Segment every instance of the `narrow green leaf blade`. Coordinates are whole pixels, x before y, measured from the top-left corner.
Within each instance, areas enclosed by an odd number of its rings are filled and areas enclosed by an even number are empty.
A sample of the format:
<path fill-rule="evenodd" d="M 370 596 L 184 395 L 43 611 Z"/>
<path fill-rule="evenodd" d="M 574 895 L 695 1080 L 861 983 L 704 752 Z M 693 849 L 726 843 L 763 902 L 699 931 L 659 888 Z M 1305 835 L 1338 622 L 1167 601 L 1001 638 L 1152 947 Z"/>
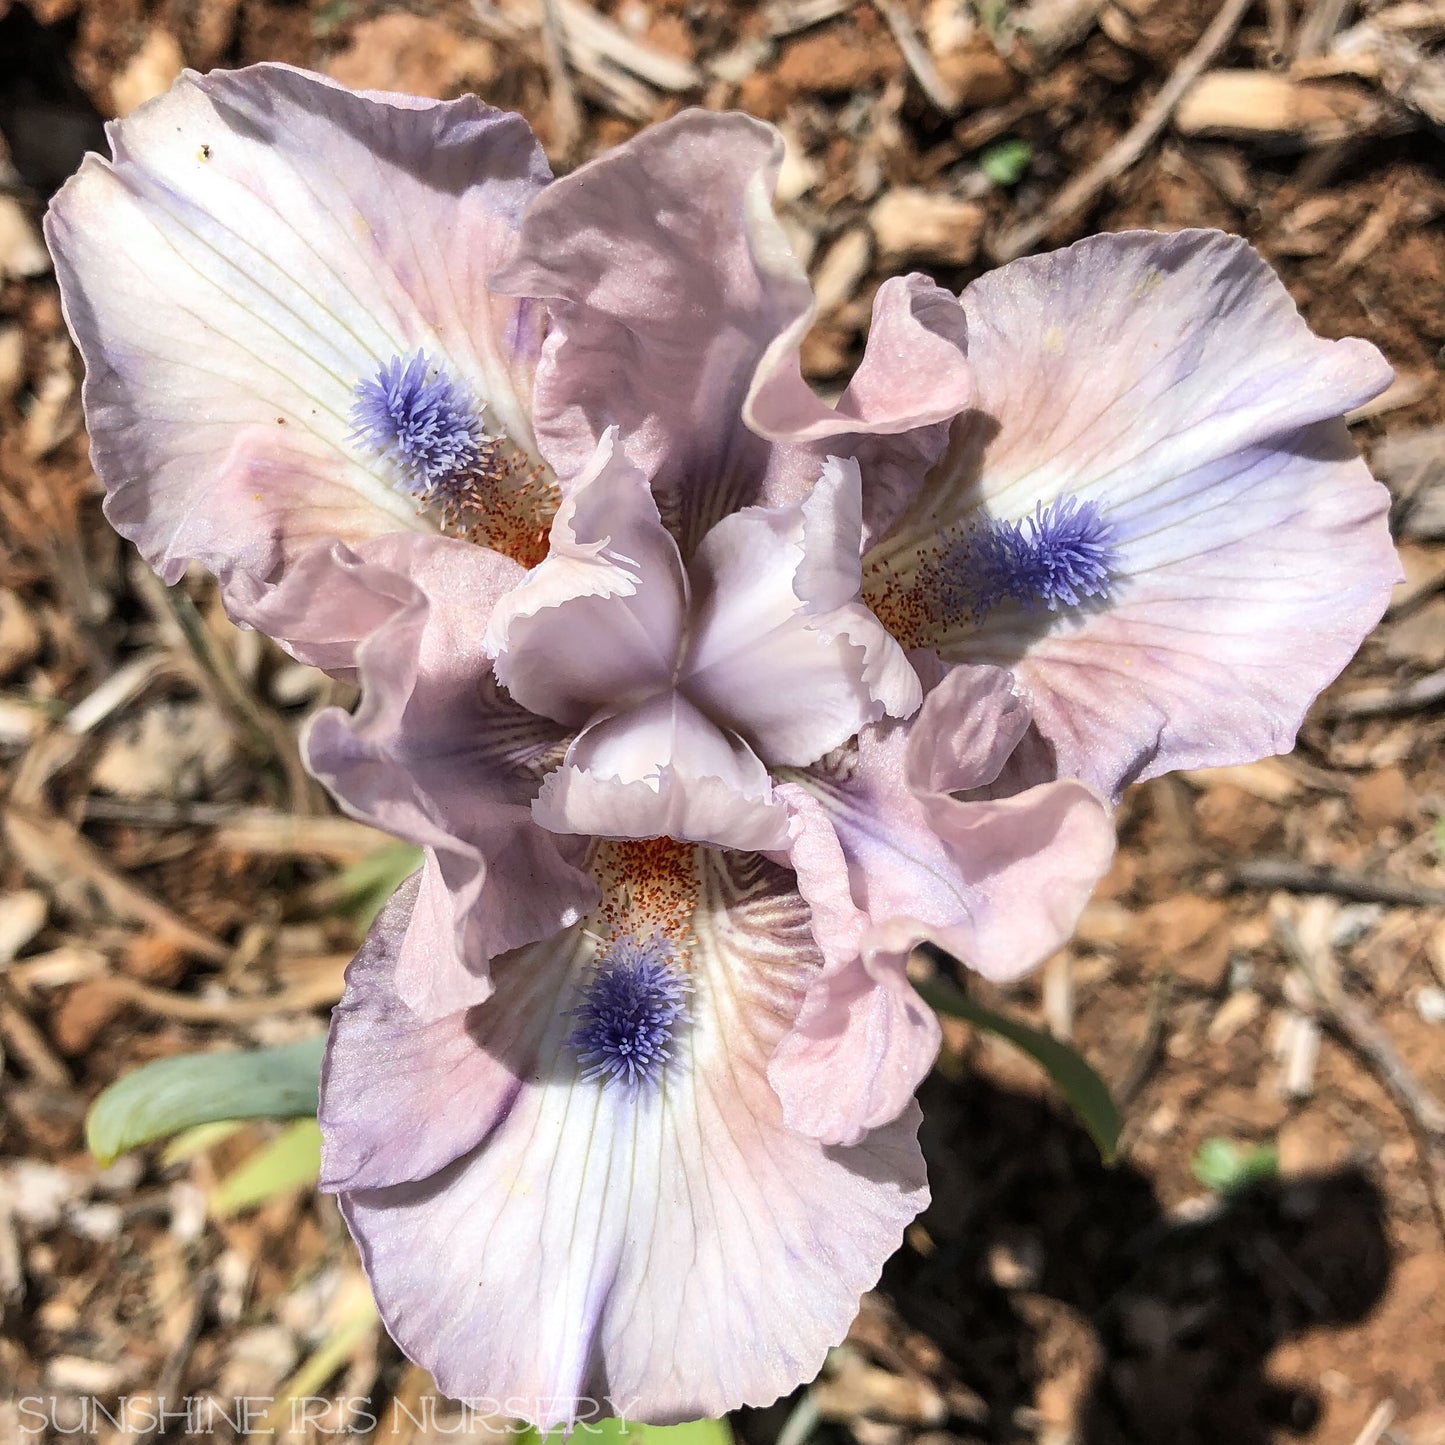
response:
<path fill-rule="evenodd" d="M 319 1179 L 321 1162 L 321 1133 L 315 1118 L 304 1118 L 297 1121 L 247 1159 L 213 1189 L 208 1201 L 211 1214 L 220 1217 L 229 1215 L 291 1189 L 314 1184 Z"/>
<path fill-rule="evenodd" d="M 239 1120 L 223 1120 L 199 1125 L 183 1131 L 172 1138 L 161 1154 L 161 1164 L 167 1167 L 184 1162 L 222 1143 L 244 1127 L 246 1122 Z"/>
<path fill-rule="evenodd" d="M 1114 1161 L 1123 1120 L 1104 1081 L 1078 1052 L 1065 1043 L 975 1002 L 950 982 L 937 978 L 914 985 L 922 998 L 940 1013 L 961 1018 L 1010 1042 L 1042 1066 L 1090 1134 L 1106 1164 Z"/>
<path fill-rule="evenodd" d="M 324 1036 L 288 1046 L 235 1053 L 223 1052 L 181 1056 L 155 1061 L 129 1074 L 106 1089 L 92 1105 L 86 1120 L 87 1146 L 103 1165 L 130 1149 L 183 1132 L 198 1125 L 227 1120 L 267 1117 L 290 1118 L 316 1115 Z"/>
<path fill-rule="evenodd" d="M 561 1445 L 565 1438 L 572 1442 L 585 1441 L 587 1445 L 734 1445 L 733 1433 L 727 1419 L 706 1419 L 666 1427 L 608 1418 L 579 1422 L 570 1435 L 562 1426 L 545 1436 L 530 1426 L 521 1427 L 514 1436 L 515 1445 Z"/>

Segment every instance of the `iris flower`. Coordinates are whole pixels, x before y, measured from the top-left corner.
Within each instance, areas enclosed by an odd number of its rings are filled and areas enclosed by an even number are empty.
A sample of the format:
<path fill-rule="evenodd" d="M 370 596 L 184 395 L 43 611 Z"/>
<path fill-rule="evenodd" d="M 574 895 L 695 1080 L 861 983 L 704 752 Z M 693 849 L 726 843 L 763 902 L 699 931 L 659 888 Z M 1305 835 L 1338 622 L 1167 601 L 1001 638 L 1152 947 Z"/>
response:
<path fill-rule="evenodd" d="M 906 982 L 908 953 L 927 937 L 994 978 L 1016 976 L 1065 940 L 1113 848 L 1107 802 L 1131 778 L 1273 751 L 1380 611 L 1392 571 L 1378 493 L 1348 449 L 1339 415 L 1385 382 L 1383 364 L 1365 344 L 1317 342 L 1243 243 L 1203 233 L 1108 238 L 1001 270 L 957 299 L 918 275 L 880 287 L 865 358 L 835 408 L 803 383 L 797 347 L 812 318 L 812 292 L 769 206 L 781 141 L 748 118 L 685 113 L 554 182 L 522 122 L 479 105 L 360 95 L 282 66 L 183 81 L 112 130 L 114 162 L 90 161 L 58 197 L 48 224 L 69 321 L 87 362 L 86 406 L 109 515 L 170 581 L 192 560 L 215 571 L 232 614 L 362 686 L 359 709 L 315 719 L 308 762 L 350 812 L 423 846 L 424 868 L 384 910 L 348 975 L 323 1075 L 324 1184 L 338 1193 L 391 1333 L 450 1392 L 550 1426 L 602 1411 L 666 1422 L 770 1400 L 816 1370 L 927 1196 L 912 1091 L 935 1057 L 939 1028 Z M 1331 596 L 1310 585 L 1322 553 L 1333 566 Z"/>

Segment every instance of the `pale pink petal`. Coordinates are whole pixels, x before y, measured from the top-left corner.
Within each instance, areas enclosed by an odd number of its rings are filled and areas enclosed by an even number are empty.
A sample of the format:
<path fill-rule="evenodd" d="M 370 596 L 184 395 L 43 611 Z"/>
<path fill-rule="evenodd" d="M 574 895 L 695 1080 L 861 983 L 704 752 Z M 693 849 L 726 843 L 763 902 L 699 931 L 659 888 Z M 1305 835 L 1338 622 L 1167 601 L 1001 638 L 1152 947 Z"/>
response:
<path fill-rule="evenodd" d="M 819 441 L 864 431 L 898 433 L 953 419 L 968 404 L 972 389 L 966 342 L 967 323 L 956 298 L 929 278 L 917 273 L 884 281 L 875 298 L 867 348 L 862 363 L 835 408 L 825 405 L 802 378 L 797 349 L 813 318 L 811 310 L 772 342 L 745 402 L 745 420 L 762 435 L 783 442 Z"/>
<path fill-rule="evenodd" d="M 1126 784 L 1174 769 L 1223 766 L 1290 751 L 1307 709 L 1344 666 L 1383 613 L 1400 568 L 1387 528 L 1388 493 L 1373 482 L 1343 424 L 1322 423 L 1209 468 L 1195 474 L 1201 491 L 1157 510 L 1149 524 L 1160 531 L 1125 542 L 1121 552 L 1128 560 L 1115 603 L 1042 635 L 1013 626 L 1001 613 L 975 636 L 947 650 L 951 656 L 1008 662 L 1030 694 L 1036 725 L 1049 746 L 1048 776 L 1079 776 L 1109 796 Z"/>
<path fill-rule="evenodd" d="M 912 724 L 879 725 L 860 735 L 856 756 L 828 760 L 799 778 L 826 810 L 848 859 L 858 902 L 874 922 L 908 918 L 920 925 L 920 932 L 989 977 L 1004 979 L 1024 973 L 1067 940 L 1093 888 L 1110 864 L 1115 839 L 1107 807 L 1093 791 L 1072 779 L 1041 784 L 1004 799 L 955 797 L 996 781 L 1009 740 L 1024 737 L 1028 712 L 1007 674 L 993 668 L 955 668 L 931 691 Z"/>
<path fill-rule="evenodd" d="M 980 279 L 963 295 L 978 396 L 917 503 L 867 559 L 865 596 L 897 636 L 950 658 L 1011 667 L 1030 696 L 1037 728 L 1054 752 L 1050 776 L 1077 776 L 1111 797 L 1127 782 L 1173 769 L 1240 762 L 1289 748 L 1309 702 L 1339 671 L 1384 608 L 1397 568 L 1384 520 L 1388 498 L 1359 461 L 1339 417 L 1386 386 L 1391 372 L 1364 341 L 1325 341 L 1311 335 L 1279 280 L 1243 241 L 1214 232 L 1100 235 L 1057 253 L 1013 263 Z M 994 518 L 1018 522 L 1063 496 L 1095 506 L 1114 534 L 1114 563 L 1106 592 L 1055 612 L 999 604 L 979 619 L 926 577 L 954 539 Z M 950 578 L 965 597 L 968 578 Z"/>
<path fill-rule="evenodd" d="M 687 591 L 676 544 L 662 525 L 647 479 L 615 447 L 615 430 L 605 434 L 586 470 L 570 488 L 553 522 L 549 555 L 493 609 L 484 644 L 496 659 L 496 675 L 523 707 L 578 728 L 602 711 L 668 687 L 674 677 Z"/>
<path fill-rule="evenodd" d="M 435 530 L 378 461 L 351 441 L 353 389 L 388 361 L 425 349 L 484 408 L 486 424 L 530 456 L 534 447 L 525 400 L 542 333 L 539 309 L 491 294 L 486 281 L 513 251 L 520 213 L 548 176 L 526 123 L 468 98 L 444 104 L 357 93 L 288 66 L 266 65 L 202 77 L 187 71 L 170 91 L 109 128 L 114 161 L 90 157 L 56 197 L 46 222 L 66 315 L 86 363 L 84 398 L 95 467 L 107 490 L 106 514 L 170 583 L 195 559 L 215 573 L 243 621 L 301 551 L 395 532 Z M 310 613 L 288 611 L 286 641 L 305 647 Z"/>
<path fill-rule="evenodd" d="M 433 919 L 450 906 L 454 919 L 452 948 L 404 948 L 400 987 L 409 1004 L 430 1016 L 479 1000 L 488 993 L 487 961 L 498 953 L 556 933 L 594 905 L 597 886 L 579 870 L 583 842 L 539 831 L 531 820 L 531 802 L 543 772 L 561 753 L 563 735 L 556 725 L 525 712 L 496 688 L 480 641 L 491 608 L 522 571 L 496 552 L 437 537 L 414 551 L 410 600 L 362 643 L 356 658 L 364 696 L 354 715 L 330 708 L 312 720 L 305 742 L 306 761 L 347 812 L 433 852 L 423 873 L 422 903 Z"/>
<path fill-rule="evenodd" d="M 409 1041 L 404 1014 L 352 979 L 332 1046 L 321 1115 L 334 1168 L 409 1176 L 424 1159 L 448 1155 L 472 1132 L 481 1144 L 428 1179 L 344 1192 L 341 1201 L 389 1332 L 452 1398 L 505 1401 L 505 1412 L 547 1426 L 574 1421 L 596 1400 L 606 1413 L 657 1423 L 718 1416 L 744 1403 L 765 1404 L 816 1373 L 926 1198 L 915 1105 L 852 1148 L 827 1147 L 787 1128 L 765 1071 L 819 963 L 805 907 L 785 871 L 745 854 L 696 851 L 696 907 L 687 948 L 695 986 L 665 1075 L 638 1091 L 583 1078 L 568 1040 L 591 945 L 583 932 L 497 960 L 498 996 L 467 1016 L 466 1028 L 487 1060 L 463 1066 L 457 1030 Z M 406 1061 L 406 1083 L 375 1086 L 394 1111 L 337 1109 L 330 1096 L 350 1078 L 381 1048 Z M 433 1042 L 466 1107 L 438 1099 L 446 1085 L 414 1071 Z M 437 1121 L 442 1134 L 435 1144 L 392 1144 L 390 1132 L 429 1130 Z"/>
<path fill-rule="evenodd" d="M 825 965 L 809 986 L 797 1018 L 768 1063 L 768 1078 L 779 1097 L 787 1126 L 828 1144 L 851 1145 L 904 1112 L 937 1056 L 942 1034 L 935 1013 L 920 1000 L 905 976 L 908 956 L 927 931 L 909 920 L 891 920 L 870 929 L 867 917 L 854 906 L 849 888 L 848 865 L 836 835 L 819 803 L 802 789 L 790 784 L 778 790 L 789 806 L 792 826 L 788 853 L 799 891 L 809 905 L 813 933 Z"/>
<path fill-rule="evenodd" d="M 780 1098 L 788 1126 L 830 1145 L 850 1146 L 908 1110 L 918 1087 L 932 1068 L 941 1044 L 941 1029 L 935 1014 L 920 998 L 906 977 L 907 958 L 927 932 L 912 920 L 893 919 L 871 931 L 846 970 L 812 986 L 796 1026 L 780 1044 L 769 1065 L 768 1076 Z"/>
<path fill-rule="evenodd" d="M 775 130 L 748 117 L 691 110 L 650 128 L 548 187 L 525 215 L 519 256 L 499 283 L 514 293 L 546 300 L 554 318 L 537 375 L 536 426 L 545 453 L 562 477 L 582 470 L 606 427 L 617 423 L 629 455 L 653 481 L 686 553 L 713 521 L 757 497 L 771 448 L 741 423 L 741 409 L 756 367 L 772 341 L 811 309 L 811 288 L 769 204 L 783 149 Z"/>
<path fill-rule="evenodd" d="M 330 1190 L 384 1186 L 428 1177 L 480 1143 L 490 1120 L 504 1110 L 521 1085 L 515 1072 L 479 1047 L 469 1025 L 473 1015 L 462 1009 L 429 1020 L 415 1013 L 398 994 L 394 967 L 406 940 L 449 951 L 450 919 L 430 918 L 420 906 L 416 877 L 401 886 L 379 915 L 347 972 L 345 997 L 333 1010 L 323 1076 L 321 1122 L 323 1130 L 322 1186 Z M 529 991 L 525 974 L 513 968 L 505 974 L 505 991 L 495 998 L 496 1009 L 516 1009 Z"/>
<path fill-rule="evenodd" d="M 905 716 L 916 709 L 922 692 L 902 650 L 858 600 L 859 473 L 855 462 L 830 459 L 809 498 L 801 504 L 771 509 L 750 508 L 723 519 L 704 538 L 688 569 L 697 606 L 679 684 L 712 716 L 729 723 L 769 765 L 805 765 L 841 744 L 865 725 L 886 715 Z"/>
<path fill-rule="evenodd" d="M 296 658 L 344 680 L 354 680 L 357 644 L 415 598 L 415 587 L 405 579 L 417 556 L 421 556 L 440 539 L 412 533 L 391 533 L 349 545 L 339 542 L 316 545 L 296 555 L 277 579 L 268 582 L 243 571 L 233 575 L 227 602 L 247 625 L 274 638 Z"/>
<path fill-rule="evenodd" d="M 874 539 L 916 492 L 923 476 L 947 444 L 948 424 L 971 403 L 973 381 L 968 359 L 966 318 L 957 298 L 923 275 L 888 278 L 876 293 L 863 360 L 834 409 L 826 406 L 802 379 L 797 348 L 812 321 L 811 311 L 774 342 L 755 375 L 743 412 L 748 426 L 774 441 L 793 444 L 776 459 L 768 481 L 767 500 L 775 504 L 794 500 L 813 481 L 804 458 L 815 456 L 821 443 L 834 453 L 856 457 L 866 476 L 864 535 Z"/>

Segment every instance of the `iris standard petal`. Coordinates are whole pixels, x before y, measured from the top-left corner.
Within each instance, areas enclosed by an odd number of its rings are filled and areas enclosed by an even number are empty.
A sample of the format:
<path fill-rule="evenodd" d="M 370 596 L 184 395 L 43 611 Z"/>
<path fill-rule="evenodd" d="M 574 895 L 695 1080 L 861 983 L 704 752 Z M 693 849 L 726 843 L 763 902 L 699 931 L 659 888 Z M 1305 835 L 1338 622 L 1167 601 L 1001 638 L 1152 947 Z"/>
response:
<path fill-rule="evenodd" d="M 435 530 L 386 461 L 354 438 L 357 391 L 388 363 L 423 352 L 519 457 L 533 455 L 526 395 L 541 336 L 541 311 L 490 293 L 487 278 L 510 255 L 521 210 L 548 178 L 542 155 L 524 121 L 467 99 L 442 104 L 353 91 L 279 64 L 202 76 L 187 71 L 172 90 L 109 128 L 114 160 L 90 157 L 56 197 L 46 222 L 66 315 L 86 364 L 85 405 L 95 467 L 107 490 L 106 514 L 170 583 L 195 559 L 217 574 L 238 617 L 308 547 L 396 532 Z M 291 615 L 285 640 L 304 646 L 310 619 Z"/>
<path fill-rule="evenodd" d="M 834 408 L 826 405 L 801 378 L 798 347 L 812 320 L 812 310 L 772 345 L 755 374 L 743 414 L 748 426 L 779 444 L 769 470 L 765 500 L 775 505 L 797 500 L 811 486 L 820 449 L 855 458 L 868 476 L 862 529 L 866 540 L 876 539 L 917 491 L 922 477 L 946 446 L 950 422 L 970 404 L 974 389 L 966 342 L 967 323 L 956 297 L 923 275 L 888 278 L 876 293 L 862 362 Z"/>
<path fill-rule="evenodd" d="M 642 1088 L 584 1074 L 570 1015 L 588 988 L 587 934 L 529 948 L 497 962 L 499 1001 L 519 973 L 527 982 L 508 1008 L 481 1005 L 464 1025 L 487 1060 L 459 1070 L 449 1050 L 437 1062 L 479 1106 L 468 1118 L 481 1143 L 429 1178 L 347 1191 L 341 1201 L 389 1331 L 451 1397 L 487 1401 L 545 1427 L 603 1413 L 659 1423 L 719 1415 L 745 1402 L 766 1403 L 816 1372 L 926 1197 L 915 1106 L 850 1149 L 829 1148 L 787 1128 L 765 1071 L 797 1011 L 809 973 L 819 966 L 806 908 L 786 871 L 757 857 L 662 845 L 625 866 L 634 907 L 662 906 L 682 919 L 689 1001 L 664 1071 Z M 408 1179 L 416 1156 L 390 1149 L 381 1136 L 399 1126 L 395 1112 L 332 1110 L 353 1053 L 374 1050 L 379 1036 L 405 1060 L 422 1059 L 427 1049 L 398 1037 L 396 1012 L 357 970 L 335 1023 L 321 1111 L 329 1159 L 369 1160 Z M 386 1089 L 409 1129 L 427 1129 L 439 1086 L 407 1066 L 405 1091 Z M 455 1124 L 443 1121 L 444 1153 L 461 1141 Z M 494 1082 L 491 1071 L 511 1073 L 515 1085 Z"/>
<path fill-rule="evenodd" d="M 741 409 L 757 366 L 770 344 L 811 308 L 811 287 L 770 206 L 783 147 L 776 130 L 748 117 L 689 110 L 642 133 L 552 184 L 526 213 L 519 255 L 498 283 L 515 294 L 546 300 L 554 318 L 537 375 L 535 402 L 539 440 L 560 476 L 580 471 L 607 426 L 618 423 L 628 454 L 654 482 L 664 511 L 687 553 L 714 521 L 757 497 L 770 447 L 741 423 Z"/>
<path fill-rule="evenodd" d="M 962 297 L 979 395 L 917 501 L 865 560 L 865 597 L 897 637 L 951 659 L 1011 667 L 1031 697 L 1037 728 L 1053 752 L 1048 776 L 1077 776 L 1112 798 L 1126 782 L 1172 769 L 1240 762 L 1289 748 L 1307 705 L 1341 668 L 1384 609 L 1397 569 L 1385 522 L 1388 499 L 1358 458 L 1339 417 L 1385 387 L 1391 371 L 1367 342 L 1321 340 L 1310 333 L 1279 280 L 1243 241 L 1214 232 L 1105 235 L 1004 267 L 974 283 Z"/>

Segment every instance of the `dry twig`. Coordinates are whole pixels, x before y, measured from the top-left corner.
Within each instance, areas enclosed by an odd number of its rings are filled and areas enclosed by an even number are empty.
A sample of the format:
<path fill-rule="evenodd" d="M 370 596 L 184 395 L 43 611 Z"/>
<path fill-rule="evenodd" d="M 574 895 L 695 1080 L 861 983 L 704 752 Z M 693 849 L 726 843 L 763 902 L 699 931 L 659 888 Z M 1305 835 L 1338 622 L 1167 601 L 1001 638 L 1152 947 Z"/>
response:
<path fill-rule="evenodd" d="M 1286 984 L 1286 998 L 1303 1012 L 1315 1014 L 1364 1061 L 1395 1100 L 1413 1128 L 1431 1192 L 1437 1227 L 1445 1234 L 1445 1106 L 1417 1080 L 1386 1031 L 1359 1002 L 1348 997 L 1341 986 L 1333 954 L 1318 940 L 1308 945 L 1284 910 L 1274 911 L 1274 932 L 1284 950 L 1299 967 Z"/>
<path fill-rule="evenodd" d="M 5 832 L 24 865 L 39 878 L 53 883 L 58 879 L 79 882 L 94 890 L 116 917 L 145 926 L 173 943 L 183 952 L 213 963 L 225 963 L 230 951 L 218 941 L 192 926 L 150 895 L 109 868 L 96 848 L 61 818 L 11 807 L 4 816 Z"/>
<path fill-rule="evenodd" d="M 1311 0 L 1295 34 L 1294 59 L 1301 60 L 1323 55 L 1327 52 L 1335 35 L 1342 25 L 1351 0 Z"/>
<path fill-rule="evenodd" d="M 1162 1055 L 1173 990 L 1173 977 L 1167 970 L 1157 976 L 1150 993 L 1142 1038 L 1131 1059 L 1124 1078 L 1114 1091 L 1117 1106 L 1125 1113 L 1144 1087 Z"/>
<path fill-rule="evenodd" d="M 1398 689 L 1367 689 L 1341 698 L 1328 708 L 1327 716 L 1338 719 L 1401 716 L 1431 708 L 1445 699 L 1445 668 L 1423 676 Z"/>
<path fill-rule="evenodd" d="M 871 0 L 888 26 L 908 67 L 927 96 L 941 112 L 952 115 L 959 107 L 960 99 L 956 91 L 939 73 L 913 26 L 912 21 L 897 0 Z"/>
<path fill-rule="evenodd" d="M 300 964 L 308 974 L 279 993 L 257 996 L 196 997 L 154 987 L 120 975 L 106 981 L 118 996 L 157 1016 L 187 1022 L 232 1024 L 258 1021 L 289 1013 L 303 1012 L 334 1003 L 342 996 L 344 971 L 352 958 L 351 952 L 295 961 L 290 971 L 295 975 Z"/>
<path fill-rule="evenodd" d="M 180 586 L 166 587 L 149 568 L 138 564 L 132 568 L 132 581 L 177 652 L 193 664 L 196 684 L 223 714 L 234 718 L 257 756 L 276 760 L 285 778 L 290 811 L 300 813 L 310 811 L 310 782 L 301 759 L 295 733 L 281 718 L 257 701 L 233 661 L 208 630 L 193 601 Z"/>
<path fill-rule="evenodd" d="M 544 57 L 548 73 L 555 148 L 559 156 L 565 160 L 572 158 L 581 139 L 584 127 L 583 116 L 572 85 L 564 46 L 558 0 L 541 0 L 541 33 Z"/>
<path fill-rule="evenodd" d="M 1239 889 L 1278 890 L 1300 893 L 1326 894 L 1358 902 L 1375 902 L 1393 906 L 1420 907 L 1445 907 L 1445 889 L 1372 873 L 1355 872 L 1347 869 L 1306 864 L 1289 858 L 1255 858 L 1241 861 L 1227 870 L 1223 877 L 1224 887 Z"/>

